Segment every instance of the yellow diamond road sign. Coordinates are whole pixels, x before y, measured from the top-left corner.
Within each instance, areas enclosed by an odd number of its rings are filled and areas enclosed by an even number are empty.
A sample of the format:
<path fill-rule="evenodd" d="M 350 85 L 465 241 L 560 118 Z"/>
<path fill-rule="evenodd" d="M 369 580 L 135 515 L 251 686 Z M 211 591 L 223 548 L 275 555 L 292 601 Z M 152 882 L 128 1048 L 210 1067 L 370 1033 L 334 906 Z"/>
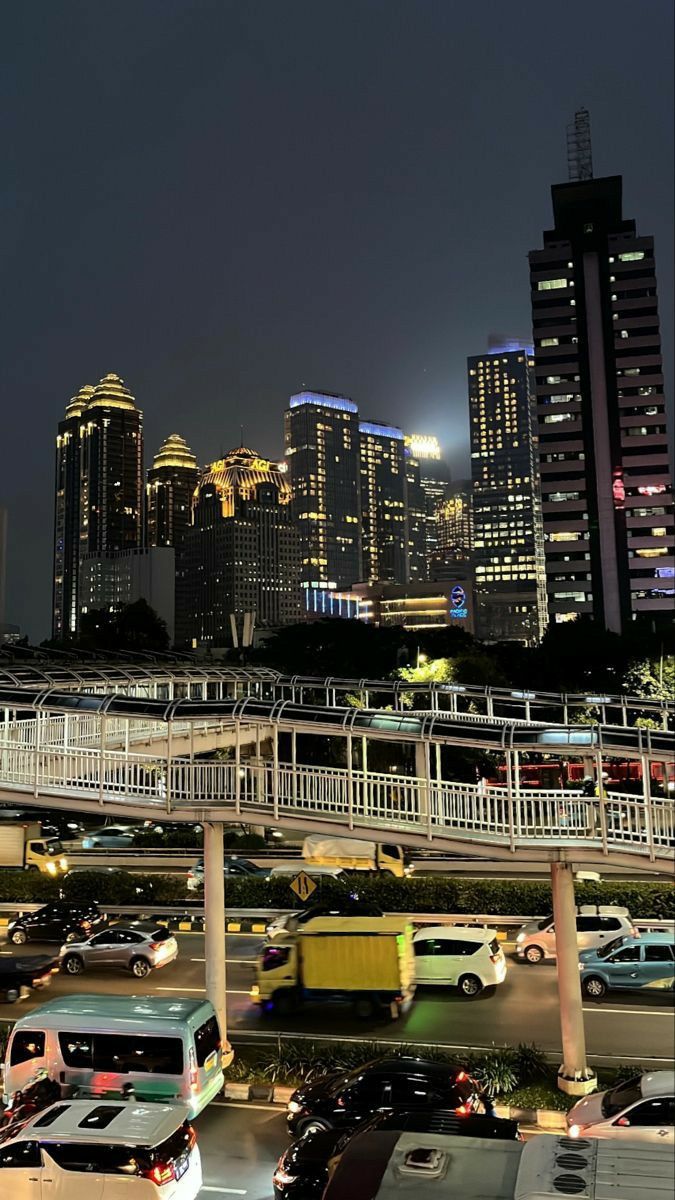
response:
<path fill-rule="evenodd" d="M 302 870 L 294 879 L 290 885 L 291 889 L 302 902 L 306 901 L 313 893 L 318 885 Z"/>

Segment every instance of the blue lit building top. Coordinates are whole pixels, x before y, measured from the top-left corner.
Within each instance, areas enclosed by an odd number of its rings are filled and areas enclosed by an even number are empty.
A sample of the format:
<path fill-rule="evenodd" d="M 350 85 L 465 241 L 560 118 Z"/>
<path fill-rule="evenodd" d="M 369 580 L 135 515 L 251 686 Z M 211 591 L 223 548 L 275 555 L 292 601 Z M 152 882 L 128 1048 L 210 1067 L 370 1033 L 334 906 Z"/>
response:
<path fill-rule="evenodd" d="M 368 434 L 379 437 L 385 437 L 397 440 L 404 441 L 404 436 L 403 432 L 399 427 L 395 427 L 375 422 L 359 422 L 359 429 L 360 433 Z"/>
<path fill-rule="evenodd" d="M 358 413 L 358 407 L 353 401 L 346 397 L 335 394 L 319 393 L 308 391 L 304 391 L 290 397 L 289 406 L 292 409 L 305 405 L 313 405 L 353 413 Z"/>
<path fill-rule="evenodd" d="M 525 339 L 511 338 L 500 338 L 493 335 L 489 338 L 487 355 L 493 355 L 517 352 L 524 352 L 531 356 L 534 354 L 534 349 L 532 344 Z"/>

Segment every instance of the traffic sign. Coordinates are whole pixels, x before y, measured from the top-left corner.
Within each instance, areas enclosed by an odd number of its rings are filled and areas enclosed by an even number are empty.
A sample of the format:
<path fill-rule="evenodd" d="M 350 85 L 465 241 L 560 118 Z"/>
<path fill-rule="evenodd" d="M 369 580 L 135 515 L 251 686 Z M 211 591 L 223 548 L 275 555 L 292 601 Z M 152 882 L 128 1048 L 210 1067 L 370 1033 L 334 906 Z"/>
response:
<path fill-rule="evenodd" d="M 314 880 L 307 875 L 304 871 L 301 871 L 294 879 L 290 885 L 291 889 L 300 900 L 305 903 L 316 889 L 317 885 Z"/>

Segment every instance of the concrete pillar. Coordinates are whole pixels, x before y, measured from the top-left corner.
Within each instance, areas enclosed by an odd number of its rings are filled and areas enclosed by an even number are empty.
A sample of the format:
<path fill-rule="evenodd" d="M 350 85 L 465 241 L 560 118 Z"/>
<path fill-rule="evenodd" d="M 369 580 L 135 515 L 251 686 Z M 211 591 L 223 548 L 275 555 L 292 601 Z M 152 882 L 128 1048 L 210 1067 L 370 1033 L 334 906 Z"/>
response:
<path fill-rule="evenodd" d="M 206 993 L 217 1015 L 223 1046 L 227 1039 L 225 917 L 223 823 L 204 822 L 204 866 L 205 872 L 204 889 L 205 935 L 205 979 Z"/>
<path fill-rule="evenodd" d="M 563 1054 L 563 1061 L 558 1074 L 558 1088 L 571 1095 L 585 1095 L 597 1086 L 597 1077 L 587 1066 L 577 941 L 574 882 L 572 865 L 564 862 L 553 862 L 551 866 L 551 875 L 557 963 L 557 972 Z"/>

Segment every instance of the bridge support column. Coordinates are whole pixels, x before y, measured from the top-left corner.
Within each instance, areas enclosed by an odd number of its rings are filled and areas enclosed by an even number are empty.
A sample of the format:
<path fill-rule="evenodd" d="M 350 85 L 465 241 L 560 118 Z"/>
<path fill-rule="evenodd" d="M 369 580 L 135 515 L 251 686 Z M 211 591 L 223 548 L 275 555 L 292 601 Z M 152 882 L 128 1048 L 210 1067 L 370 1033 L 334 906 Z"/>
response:
<path fill-rule="evenodd" d="M 205 980 L 207 997 L 212 1004 L 217 1015 L 224 1049 L 227 1038 L 225 917 L 223 823 L 204 822 L 204 866 L 205 870 L 204 889 L 205 923 Z"/>
<path fill-rule="evenodd" d="M 563 1062 L 558 1073 L 558 1088 L 571 1095 L 585 1095 L 597 1086 L 597 1077 L 587 1066 L 577 941 L 574 883 L 572 865 L 564 862 L 554 862 L 551 866 L 551 876 L 557 960 L 557 973 L 563 1054 Z"/>

